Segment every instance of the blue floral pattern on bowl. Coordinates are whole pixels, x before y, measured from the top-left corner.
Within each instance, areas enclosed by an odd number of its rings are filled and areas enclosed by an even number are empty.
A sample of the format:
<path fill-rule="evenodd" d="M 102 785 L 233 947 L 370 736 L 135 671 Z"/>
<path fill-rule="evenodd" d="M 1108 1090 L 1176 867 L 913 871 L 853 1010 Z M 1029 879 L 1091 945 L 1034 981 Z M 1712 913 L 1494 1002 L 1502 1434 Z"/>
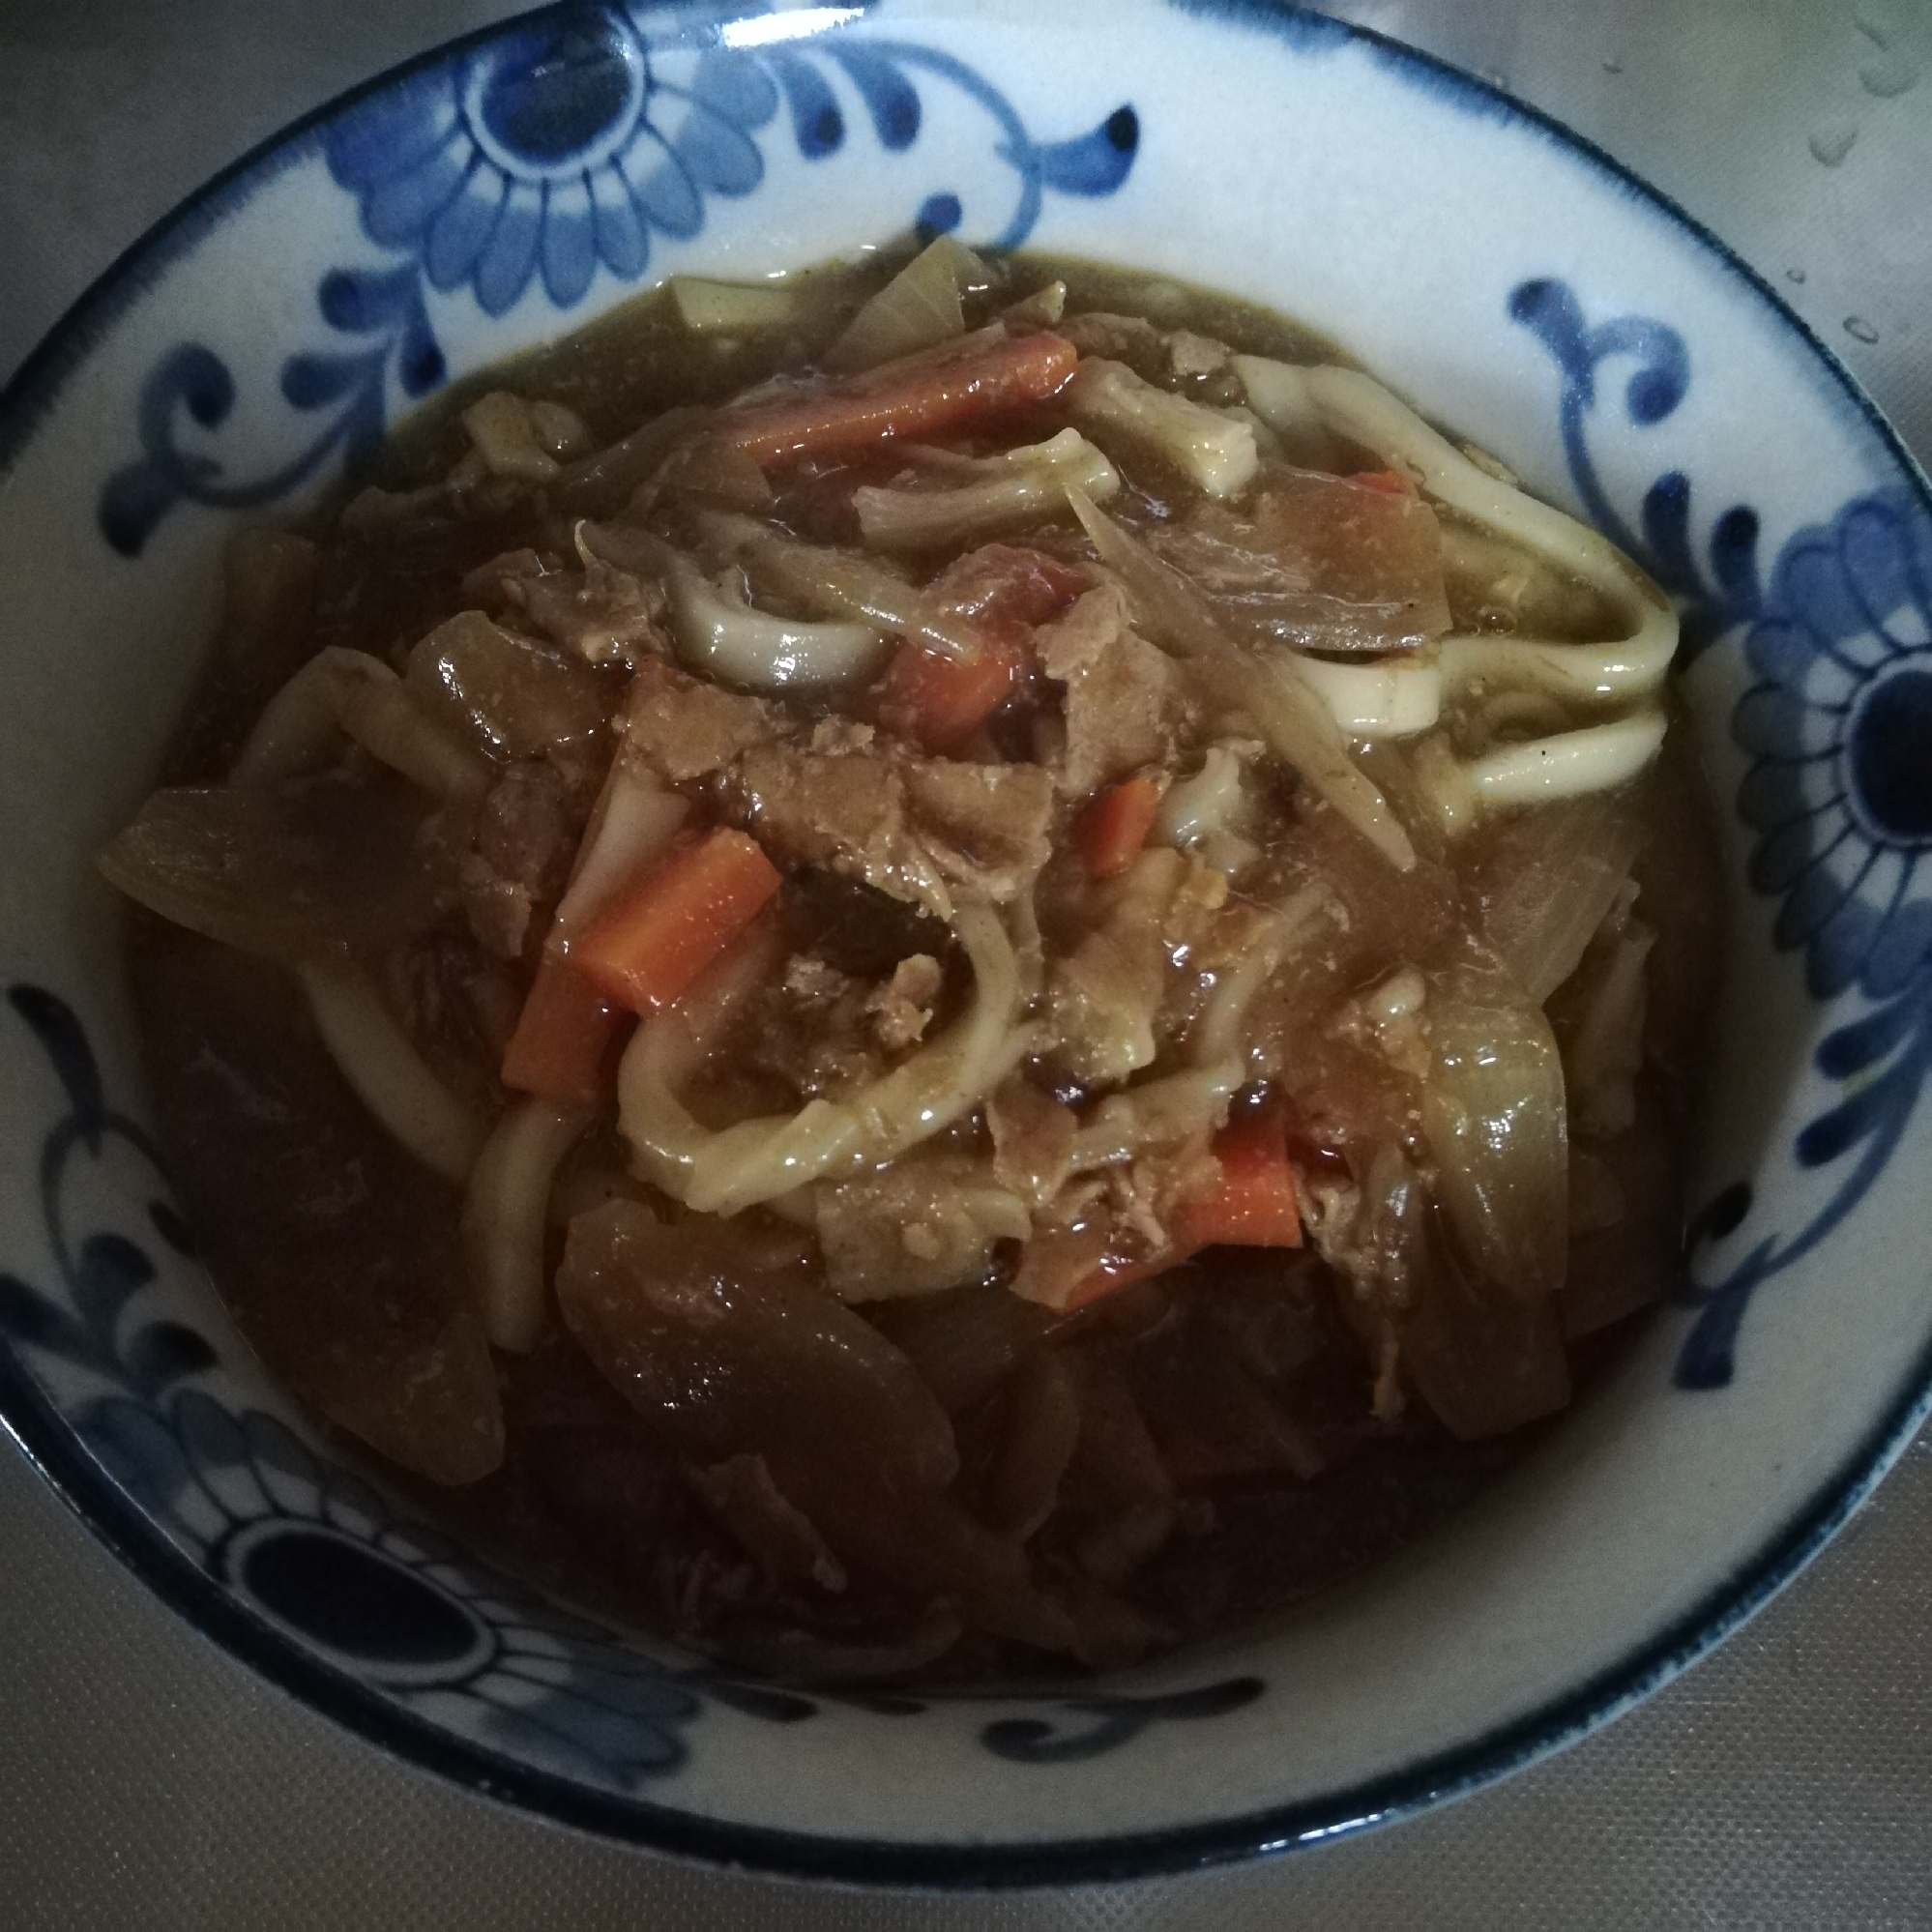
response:
<path fill-rule="evenodd" d="M 312 260 L 298 290 L 315 324 L 254 376 L 190 330 L 143 361 L 123 460 L 87 498 L 102 538 L 132 560 L 182 505 L 244 511 L 283 503 L 371 449 L 401 410 L 446 383 L 469 324 L 533 304 L 568 322 L 655 272 L 773 181 L 797 180 L 856 146 L 906 182 L 942 94 L 975 120 L 1004 199 L 971 239 L 1018 246 L 1055 195 L 1103 200 L 1127 185 L 1140 155 L 1141 108 L 1079 75 L 1059 138 L 1041 139 L 985 73 L 936 44 L 877 34 L 869 9 L 836 9 L 837 31 L 801 33 L 802 15 L 576 1 L 482 37 L 380 86 L 303 137 L 352 245 Z M 706 1723 L 723 1712 L 811 1738 L 848 1706 L 916 1723 L 932 1707 L 893 1691 L 840 1700 L 647 1653 L 607 1628 L 541 1600 L 420 1526 L 295 1427 L 238 1395 L 223 1343 L 179 1317 L 162 1278 L 193 1252 L 139 1126 L 115 1108 L 74 1009 L 40 984 L 15 983 L 0 1023 L 30 1031 L 66 1099 L 39 1148 L 44 1262 L 0 1277 L 0 1410 L 149 1580 L 263 1668 L 425 1761 L 579 1821 L 737 1859 L 749 1838 L 666 1827 L 649 1800 L 705 1762 Z M 1685 1390 L 1738 1384 L 1740 1328 L 1755 1290 L 1821 1244 L 1863 1200 L 1906 1132 L 1932 1055 L 1932 900 L 1918 855 L 1932 849 L 1932 793 L 1919 748 L 1932 740 L 1932 517 L 1906 486 L 1820 501 L 1761 571 L 1761 509 L 1730 502 L 1710 517 L 1682 468 L 1636 493 L 1604 483 L 1595 440 L 1665 425 L 1692 395 L 1703 350 L 1660 303 L 1594 322 L 1567 282 L 1539 275 L 1515 285 L 1506 311 L 1550 353 L 1561 446 L 1584 512 L 1672 593 L 1683 611 L 1685 663 L 1740 638 L 1752 680 L 1731 722 L 1749 763 L 1737 806 L 1757 843 L 1749 874 L 1824 1020 L 1813 1064 L 1837 1094 L 1779 1155 L 1836 1180 L 1829 1201 L 1793 1231 L 1772 1227 L 1713 1284 L 1693 1279 L 1675 1380 Z M 1006 1697 L 970 1734 L 980 1771 L 1012 1765 L 1037 1785 L 1090 1760 L 1131 1762 L 1148 1736 L 1184 1737 L 1285 1695 L 1286 1683 L 1244 1670 L 1174 1688 Z M 1487 1739 L 1426 1781 L 1326 1799 L 1306 1836 L 1349 1829 L 1542 1745 Z M 75 1180 L 111 1147 L 148 1175 L 140 1226 L 93 1224 Z M 759 1858 L 799 1868 L 894 1876 L 973 1873 L 974 1847 L 917 1859 L 802 1851 L 796 1838 Z M 1288 1814 L 1171 1834 L 1156 1864 L 1284 1840 L 1302 1827 Z M 1317 56 L 1350 42 L 1350 29 L 1289 9 L 1202 8 L 1244 19 Z M 1772 1217 L 1742 1180 L 1708 1202 L 1692 1232 L 1710 1245 Z M 924 233 L 962 227 L 963 196 L 922 176 L 899 220 Z M 216 453 L 253 410 L 296 425 L 265 465 Z M 1105 1859 L 1073 1844 L 1002 1870 L 1102 1876 Z M 1495 97 L 1401 55 L 1410 81 L 1498 111 Z M 1612 1707 L 1594 1685 L 1568 1711 L 1537 1715 L 1541 1742 Z M 1676 1655 L 1707 1641 L 1740 1599 L 1734 1591 Z M 559 1781 L 571 1802 L 515 1785 L 526 1769 Z M 1620 373 L 1623 424 L 1604 407 Z"/>
<path fill-rule="evenodd" d="M 1608 361 L 1634 361 L 1624 396 L 1631 425 L 1655 425 L 1677 411 L 1690 388 L 1690 356 L 1680 334 L 1657 319 L 1625 315 L 1593 327 L 1563 281 L 1525 281 L 1510 296 L 1510 314 L 1537 335 L 1562 369 L 1561 432 L 1572 481 L 1591 519 L 1678 599 L 1684 630 L 1680 671 L 1742 624 L 1747 663 L 1760 680 L 1735 707 L 1734 739 L 1755 759 L 1737 795 L 1739 815 L 1760 835 L 1748 871 L 1753 889 L 1782 901 L 1772 934 L 1779 949 L 1803 951 L 1810 994 L 1830 1004 L 1857 988 L 1874 1008 L 1827 1035 L 1814 1053 L 1818 1071 L 1844 1085 L 1843 1098 L 1800 1131 L 1791 1153 L 1800 1169 L 1823 1167 L 1863 1149 L 1827 1204 L 1794 1235 L 1770 1235 L 1716 1284 L 1686 1283 L 1679 1299 L 1703 1310 L 1681 1350 L 1676 1378 L 1684 1389 L 1722 1388 L 1732 1380 L 1739 1329 L 1755 1289 L 1812 1250 L 1853 1211 L 1884 1170 L 1914 1111 L 1932 1054 L 1932 516 L 1903 488 L 1856 498 L 1825 527 L 1800 530 L 1779 552 L 1767 595 L 1755 562 L 1760 519 L 1750 506 L 1730 506 L 1712 525 L 1708 572 L 1697 564 L 1690 538 L 1692 484 L 1681 471 L 1665 473 L 1646 491 L 1634 530 L 1607 495 L 1588 444 L 1598 368 Z M 1724 1186 L 1693 1220 L 1694 1243 L 1736 1234 L 1754 1204 L 1749 1184 Z"/>
<path fill-rule="evenodd" d="M 386 268 L 335 268 L 317 286 L 317 310 L 337 343 L 290 355 L 280 370 L 280 394 L 291 409 L 330 419 L 304 450 L 265 476 L 234 480 L 215 457 L 183 444 L 185 423 L 219 431 L 239 400 L 233 374 L 206 344 L 183 342 L 158 363 L 143 390 L 136 427 L 142 455 L 114 472 L 101 493 L 100 529 L 117 552 L 137 556 L 161 518 L 181 501 L 252 510 L 280 500 L 320 474 L 332 457 L 352 460 L 379 443 L 389 424 L 391 379 L 406 403 L 429 395 L 448 373 L 425 296 L 467 290 L 485 316 L 502 316 L 537 282 L 559 312 L 581 305 L 600 266 L 621 282 L 637 282 L 653 260 L 653 240 L 687 242 L 703 231 L 711 198 L 744 199 L 768 178 L 760 136 L 786 103 L 799 160 L 820 162 L 845 146 L 850 114 L 834 73 L 863 105 L 883 154 L 902 155 L 917 143 L 924 118 L 921 83 L 951 88 L 979 108 L 1014 184 L 1013 206 L 991 245 L 1017 248 L 1033 230 L 1047 190 L 1092 197 L 1112 194 L 1127 177 L 1139 144 L 1138 115 L 1124 102 L 1085 133 L 1044 144 L 1034 137 L 1003 93 L 952 54 L 914 43 L 846 34 L 790 44 L 785 16 L 636 10 L 602 3 L 563 6 L 416 74 L 329 124 L 319 135 L 334 181 L 354 196 L 366 239 L 402 259 Z M 959 196 L 942 189 L 907 211 L 908 225 L 927 234 L 952 230 L 963 216 Z"/>

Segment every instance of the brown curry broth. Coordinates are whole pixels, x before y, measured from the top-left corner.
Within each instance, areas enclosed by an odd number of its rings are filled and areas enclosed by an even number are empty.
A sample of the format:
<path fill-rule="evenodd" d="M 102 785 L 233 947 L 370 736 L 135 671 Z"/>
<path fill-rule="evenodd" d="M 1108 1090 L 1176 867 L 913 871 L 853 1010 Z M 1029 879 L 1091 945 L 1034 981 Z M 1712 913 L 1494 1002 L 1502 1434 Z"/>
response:
<path fill-rule="evenodd" d="M 442 1336 L 441 1370 L 458 1387 L 485 1359 L 454 1265 L 456 1192 L 394 1149 L 326 1059 L 287 976 L 139 917 L 129 948 L 163 1144 L 221 1290 L 272 1371 L 328 1419 L 364 1425 L 338 1342 L 347 1332 L 378 1384 L 396 1339 Z M 1184 1639 L 1308 1595 L 1439 1523 L 1552 1423 L 1500 1441 L 1459 1445 L 1416 1406 L 1395 1425 L 1370 1420 L 1367 1371 L 1330 1310 L 1320 1349 L 1281 1389 L 1332 1465 L 1311 1482 L 1263 1471 L 1194 1480 L 1179 1530 L 1121 1593 Z M 401 1485 L 503 1563 L 586 1601 L 685 1636 L 679 1599 L 694 1569 L 749 1567 L 679 1484 L 671 1460 L 555 1329 L 534 1358 L 495 1361 L 508 1422 L 508 1456 L 498 1473 L 452 1491 L 404 1476 Z M 792 277 L 800 310 L 782 329 L 733 343 L 684 335 L 663 290 L 640 297 L 569 338 L 456 386 L 399 428 L 367 474 L 391 488 L 439 475 L 461 452 L 456 413 L 485 388 L 509 387 L 576 408 L 600 445 L 676 403 L 716 403 L 775 372 L 804 369 L 907 251 Z M 284 668 L 329 641 L 383 652 L 410 641 L 454 606 L 454 584 L 467 570 L 529 539 L 529 512 L 522 505 L 501 517 L 363 542 L 312 520 L 325 551 L 307 611 L 288 611 L 276 658 Z M 1338 359 L 1332 345 L 1257 306 L 1094 264 L 1023 256 L 992 263 L 994 286 L 969 301 L 969 325 L 1055 276 L 1068 281 L 1069 311 L 1110 308 L 1295 361 Z M 1144 1377 L 1176 1324 L 1198 1322 L 1212 1299 L 1307 1293 L 1324 1271 L 1306 1259 L 1227 1251 L 1084 1319 L 1060 1346 L 1098 1354 Z M 248 666 L 215 671 L 166 764 L 171 781 L 205 781 L 223 769 L 267 692 Z M 914 1612 L 889 1589 L 857 1587 L 842 1603 L 751 1581 L 740 1620 L 746 1632 L 794 1618 L 834 1634 L 877 1634 Z M 222 1107 L 210 1066 L 273 1088 L 305 1118 L 299 1130 L 261 1134 L 244 1107 Z M 1700 990 L 1693 948 L 1666 931 L 1657 948 L 1674 1022 L 1653 1023 L 1678 1048 Z M 970 1639 L 945 1661 L 943 1677 L 1038 1665 L 1038 1660 Z M 1580 1385 L 1619 1347 L 1613 1332 L 1571 1353 Z M 1039 1566 L 1050 1574 L 1072 1562 L 1050 1527 Z M 385 1242 L 419 1265 L 396 1271 L 375 1249 Z M 1697 899 L 1665 881 L 1660 889 L 1682 909 Z M 335 1265 L 373 1238 L 358 1269 Z M 368 1209 L 362 1222 L 342 1211 L 352 1195 Z"/>

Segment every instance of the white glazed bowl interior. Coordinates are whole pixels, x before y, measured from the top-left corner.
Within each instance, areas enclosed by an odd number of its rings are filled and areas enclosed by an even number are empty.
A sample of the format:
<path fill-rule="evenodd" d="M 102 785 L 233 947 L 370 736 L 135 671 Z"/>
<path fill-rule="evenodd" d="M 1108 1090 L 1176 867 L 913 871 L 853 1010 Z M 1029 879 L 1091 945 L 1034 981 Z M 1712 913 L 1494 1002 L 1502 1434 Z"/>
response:
<path fill-rule="evenodd" d="M 0 1143 L 0 1407 L 20 1440 L 114 1547 L 191 1619 L 280 1682 L 398 1753 L 566 1820 L 698 1855 L 846 1877 L 976 1882 L 1127 1874 L 1322 1836 L 1455 1791 L 1577 1735 L 1704 1649 L 1783 1581 L 1871 1484 L 1920 1415 L 1931 1317 L 1917 1088 L 1927 1049 L 1927 792 L 1932 544 L 1921 480 L 1836 366 L 1732 258 L 1589 150 L 1477 84 L 1333 24 L 1273 7 L 892 0 L 875 10 L 701 16 L 585 6 L 467 45 L 273 145 L 142 246 L 55 335 L 6 399 L 0 537 L 10 703 L 0 721 L 0 958 L 7 1116 Z M 672 271 L 754 278 L 891 237 L 922 213 L 964 235 L 1133 264 L 1275 306 L 1336 338 L 1421 409 L 1493 449 L 1537 491 L 1618 529 L 1682 600 L 1700 652 L 1683 682 L 1724 814 L 1731 922 L 1713 1109 L 1690 1198 L 1712 1203 L 1686 1294 L 1560 1431 L 1445 1530 L 1278 1627 L 1065 1696 L 891 1702 L 780 1695 L 579 1625 L 447 1550 L 343 1470 L 252 1361 L 186 1252 L 148 1155 L 111 900 L 88 859 L 141 797 L 211 631 L 222 539 L 239 520 L 295 511 L 337 475 L 352 407 L 395 421 L 438 370 L 459 375 L 579 324 Z M 366 1593 L 443 1629 L 399 1650 L 291 1606 L 250 1549 L 294 1535 L 360 1553 Z M 465 245 L 437 153 L 501 205 Z M 609 197 L 627 156 L 637 190 L 629 217 Z M 1905 730 L 1921 776 L 1881 758 Z"/>

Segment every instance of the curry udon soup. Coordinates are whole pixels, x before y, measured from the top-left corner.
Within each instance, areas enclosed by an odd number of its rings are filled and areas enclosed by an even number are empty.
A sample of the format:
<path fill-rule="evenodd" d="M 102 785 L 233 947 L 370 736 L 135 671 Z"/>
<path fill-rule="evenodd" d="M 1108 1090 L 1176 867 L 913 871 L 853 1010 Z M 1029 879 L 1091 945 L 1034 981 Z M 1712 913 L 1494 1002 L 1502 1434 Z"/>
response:
<path fill-rule="evenodd" d="M 1554 1416 L 1676 1264 L 1679 1163 L 1713 938 L 1702 792 L 1663 692 L 1677 629 L 1667 601 L 1613 548 L 1275 316 L 1081 264 L 981 260 L 943 240 L 910 260 L 750 288 L 684 281 L 461 395 L 385 454 L 379 481 L 304 529 L 239 536 L 217 659 L 159 789 L 100 861 L 137 906 L 131 955 L 163 1141 L 218 1285 L 273 1373 L 510 1564 L 701 1651 L 805 1679 L 1111 1666 L 1300 1597 L 1436 1521 Z"/>

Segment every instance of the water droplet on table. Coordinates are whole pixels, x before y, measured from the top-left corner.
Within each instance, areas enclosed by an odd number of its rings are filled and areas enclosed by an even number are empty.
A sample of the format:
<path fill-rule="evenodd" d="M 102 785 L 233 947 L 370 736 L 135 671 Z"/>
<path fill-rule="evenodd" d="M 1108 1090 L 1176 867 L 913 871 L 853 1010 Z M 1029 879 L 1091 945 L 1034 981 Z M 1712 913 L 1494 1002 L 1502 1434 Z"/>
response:
<path fill-rule="evenodd" d="M 1868 344 L 1876 343 L 1880 338 L 1880 333 L 1874 324 L 1861 316 L 1852 315 L 1845 318 L 1843 325 L 1846 332 L 1859 341 Z"/>
<path fill-rule="evenodd" d="M 1827 167 L 1835 167 L 1843 161 L 1858 138 L 1858 124 L 1847 117 L 1840 117 L 1819 124 L 1808 136 L 1808 147 L 1814 159 Z"/>
<path fill-rule="evenodd" d="M 1854 10 L 1854 24 L 1859 32 L 1880 48 L 1889 48 L 1898 30 L 1890 6 L 1884 0 L 1859 0 Z"/>
<path fill-rule="evenodd" d="M 1806 271 L 1800 267 L 1791 267 L 1786 270 L 1787 278 L 1795 284 L 1803 284 L 1806 279 Z"/>
<path fill-rule="evenodd" d="M 1901 52 L 1891 48 L 1861 64 L 1859 71 L 1859 79 L 1866 92 L 1880 99 L 1894 98 L 1911 90 L 1919 77 L 1916 64 Z"/>
<path fill-rule="evenodd" d="M 1625 70 L 1621 60 L 1613 57 L 1604 59 L 1602 63 L 1602 69 L 1606 73 L 1615 74 L 1622 74 Z"/>

